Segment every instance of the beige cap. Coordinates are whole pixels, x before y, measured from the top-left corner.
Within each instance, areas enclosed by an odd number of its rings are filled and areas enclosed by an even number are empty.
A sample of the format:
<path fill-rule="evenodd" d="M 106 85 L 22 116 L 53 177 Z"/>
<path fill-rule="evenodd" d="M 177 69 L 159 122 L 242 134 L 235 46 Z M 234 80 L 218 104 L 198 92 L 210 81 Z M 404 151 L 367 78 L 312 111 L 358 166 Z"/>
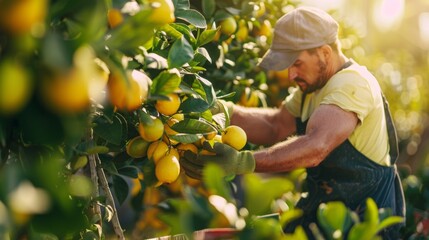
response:
<path fill-rule="evenodd" d="M 324 45 L 333 43 L 336 41 L 338 33 L 338 23 L 327 13 L 319 9 L 311 7 L 299 7 L 281 17 L 277 22 L 274 29 L 274 34 L 272 44 L 270 48 L 265 54 L 259 64 L 263 68 L 271 70 L 282 70 L 291 66 L 296 60 L 301 51 L 319 47 Z"/>

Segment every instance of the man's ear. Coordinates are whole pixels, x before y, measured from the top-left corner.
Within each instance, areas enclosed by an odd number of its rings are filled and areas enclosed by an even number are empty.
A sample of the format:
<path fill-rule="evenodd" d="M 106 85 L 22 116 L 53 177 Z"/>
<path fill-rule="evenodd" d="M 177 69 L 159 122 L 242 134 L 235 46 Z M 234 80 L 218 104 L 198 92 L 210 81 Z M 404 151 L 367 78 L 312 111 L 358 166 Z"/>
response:
<path fill-rule="evenodd" d="M 323 56 L 325 59 L 326 60 L 331 58 L 333 53 L 333 48 L 332 50 L 331 46 L 327 45 L 324 45 L 320 47 L 320 52 Z"/>

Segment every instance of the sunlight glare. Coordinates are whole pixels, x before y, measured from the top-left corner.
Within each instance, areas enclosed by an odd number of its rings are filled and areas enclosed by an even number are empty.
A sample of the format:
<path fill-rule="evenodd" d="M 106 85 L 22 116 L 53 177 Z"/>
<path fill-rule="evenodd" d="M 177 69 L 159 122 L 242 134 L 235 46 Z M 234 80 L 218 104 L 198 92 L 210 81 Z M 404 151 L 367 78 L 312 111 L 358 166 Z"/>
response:
<path fill-rule="evenodd" d="M 404 0 L 378 0 L 374 7 L 373 15 L 373 19 L 374 23 L 380 31 L 387 31 L 398 25 L 402 20 L 403 15 L 404 11 Z"/>
<path fill-rule="evenodd" d="M 429 43 L 429 12 L 424 12 L 419 15 L 419 24 L 420 34 L 421 40 L 425 43 Z"/>

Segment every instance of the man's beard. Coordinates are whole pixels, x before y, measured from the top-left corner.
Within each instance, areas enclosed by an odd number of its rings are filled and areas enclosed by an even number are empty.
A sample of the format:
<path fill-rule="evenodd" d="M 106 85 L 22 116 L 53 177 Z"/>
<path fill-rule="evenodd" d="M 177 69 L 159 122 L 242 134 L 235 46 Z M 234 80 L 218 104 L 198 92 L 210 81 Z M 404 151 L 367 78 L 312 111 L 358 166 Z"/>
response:
<path fill-rule="evenodd" d="M 300 78 L 296 78 L 295 81 L 296 82 L 298 83 L 299 82 L 304 84 L 308 87 L 305 89 L 298 85 L 303 92 L 306 93 L 311 93 L 321 88 L 325 85 L 327 81 L 326 72 L 327 67 L 326 63 L 322 62 L 319 57 L 318 63 L 319 67 L 318 77 L 314 84 L 308 84 L 304 79 Z"/>

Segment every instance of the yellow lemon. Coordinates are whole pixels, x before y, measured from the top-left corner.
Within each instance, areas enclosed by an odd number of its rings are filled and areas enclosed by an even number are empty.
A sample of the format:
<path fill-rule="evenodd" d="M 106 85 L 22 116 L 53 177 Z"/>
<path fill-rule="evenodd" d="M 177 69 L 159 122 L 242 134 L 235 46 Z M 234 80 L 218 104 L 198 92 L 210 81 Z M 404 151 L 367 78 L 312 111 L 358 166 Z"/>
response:
<path fill-rule="evenodd" d="M 149 20 L 154 23 L 163 24 L 173 23 L 175 21 L 175 17 L 174 12 L 175 11 L 173 2 L 170 0 L 149 0 L 149 4 L 150 3 L 152 8 L 153 8 L 152 14 L 149 16 Z"/>
<path fill-rule="evenodd" d="M 127 79 L 119 73 L 110 73 L 108 83 L 107 85 L 109 98 L 112 104 L 116 106 L 119 109 L 128 111 L 132 111 L 138 109 L 147 98 L 149 85 L 150 85 L 151 81 L 148 76 L 141 72 L 136 70 L 127 71 Z"/>
<path fill-rule="evenodd" d="M 244 130 L 238 126 L 233 125 L 229 125 L 231 126 L 226 127 L 223 132 L 222 135 L 222 142 L 236 149 L 237 150 L 241 150 L 245 145 L 247 141 L 247 136 Z"/>
<path fill-rule="evenodd" d="M 161 141 L 156 141 L 152 143 L 151 143 L 148 148 L 147 153 L 148 158 L 153 160 L 156 163 L 163 157 L 167 154 L 169 150 L 168 146 L 165 142 Z"/>
<path fill-rule="evenodd" d="M 29 74 L 25 68 L 19 63 L 7 60 L 5 60 L 0 63 L 0 114 L 10 115 L 15 113 L 22 109 L 28 101 L 31 95 L 32 85 L 31 79 Z"/>
<path fill-rule="evenodd" d="M 171 115 L 175 114 L 178 110 L 180 106 L 181 102 L 180 101 L 179 95 L 175 93 L 170 93 L 172 94 L 168 94 L 168 96 L 169 100 L 157 100 L 155 106 L 156 109 L 159 113 L 170 116 Z"/>
<path fill-rule="evenodd" d="M 109 9 L 107 15 L 108 13 L 108 21 L 110 28 L 113 28 L 121 24 L 124 20 L 123 16 L 119 9 L 111 8 L 113 9 Z"/>
<path fill-rule="evenodd" d="M 141 158 L 147 156 L 148 146 L 149 148 L 150 143 L 144 140 L 141 136 L 137 136 L 127 142 L 126 147 L 126 151 L 128 155 L 134 158 Z"/>
<path fill-rule="evenodd" d="M 236 20 L 232 17 L 229 17 L 225 19 L 220 23 L 220 30 L 223 34 L 228 35 L 228 36 L 234 34 L 237 29 L 237 24 Z"/>
<path fill-rule="evenodd" d="M 0 25 L 1 25 L 10 32 L 17 34 L 25 33 L 30 32 L 35 25 L 43 23 L 44 19 L 45 19 L 48 5 L 48 0 L 15 0 L 13 1 L 0 1 Z"/>
<path fill-rule="evenodd" d="M 248 29 L 246 25 L 246 21 L 244 19 L 240 19 L 238 29 L 235 35 L 237 40 L 240 42 L 241 42 L 245 41 L 248 37 Z"/>
<path fill-rule="evenodd" d="M 150 123 L 146 123 L 140 122 L 138 126 L 138 130 L 141 137 L 147 141 L 152 142 L 157 140 L 161 138 L 164 132 L 164 126 L 161 120 L 158 118 L 152 116 L 152 122 Z"/>
<path fill-rule="evenodd" d="M 155 170 L 155 174 L 157 178 L 160 182 L 167 183 L 171 183 L 175 181 L 178 177 L 180 173 L 180 166 L 179 161 L 177 157 L 171 154 L 169 154 L 160 159 L 156 165 Z"/>
<path fill-rule="evenodd" d="M 180 143 L 176 148 L 179 153 L 180 156 L 183 157 L 185 151 L 189 150 L 196 154 L 198 153 L 198 147 L 191 143 Z"/>

